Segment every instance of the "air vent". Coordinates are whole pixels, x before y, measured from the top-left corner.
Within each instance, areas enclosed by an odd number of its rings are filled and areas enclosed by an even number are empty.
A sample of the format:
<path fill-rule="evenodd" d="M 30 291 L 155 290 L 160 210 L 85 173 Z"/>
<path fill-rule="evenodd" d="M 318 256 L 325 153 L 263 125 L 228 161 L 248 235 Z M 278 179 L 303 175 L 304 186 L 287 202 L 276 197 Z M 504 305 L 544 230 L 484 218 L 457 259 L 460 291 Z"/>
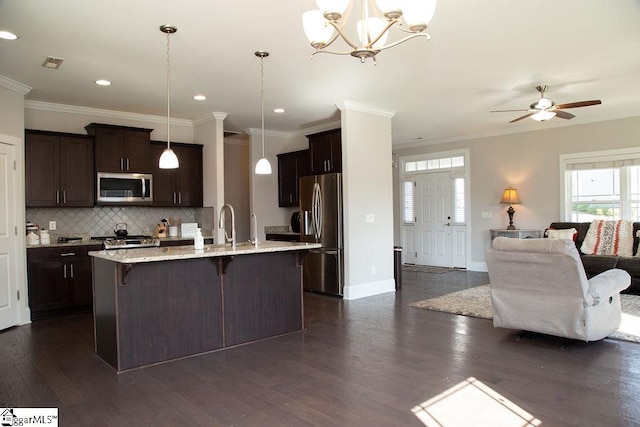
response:
<path fill-rule="evenodd" d="M 52 69 L 59 69 L 64 59 L 60 58 L 52 57 L 47 57 L 43 63 L 42 62 L 42 67 Z"/>

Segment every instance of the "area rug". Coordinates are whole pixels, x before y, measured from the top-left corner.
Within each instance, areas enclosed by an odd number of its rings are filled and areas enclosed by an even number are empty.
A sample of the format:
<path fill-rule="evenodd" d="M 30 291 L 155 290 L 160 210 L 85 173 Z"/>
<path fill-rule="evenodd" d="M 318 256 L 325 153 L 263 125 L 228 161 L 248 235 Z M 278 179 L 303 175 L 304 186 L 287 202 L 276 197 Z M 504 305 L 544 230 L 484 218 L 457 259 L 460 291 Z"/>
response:
<path fill-rule="evenodd" d="M 409 304 L 410 306 L 418 308 L 444 312 L 479 318 L 492 319 L 493 315 L 489 285 L 484 285 Z M 622 317 L 622 324 L 618 330 L 609 336 L 609 338 L 636 342 L 640 342 L 640 296 L 623 294 L 621 295 Z"/>
<path fill-rule="evenodd" d="M 439 274 L 446 273 L 454 270 L 453 268 L 443 267 L 430 266 L 416 265 L 403 265 L 402 268 L 403 271 L 415 272 L 419 272 Z"/>

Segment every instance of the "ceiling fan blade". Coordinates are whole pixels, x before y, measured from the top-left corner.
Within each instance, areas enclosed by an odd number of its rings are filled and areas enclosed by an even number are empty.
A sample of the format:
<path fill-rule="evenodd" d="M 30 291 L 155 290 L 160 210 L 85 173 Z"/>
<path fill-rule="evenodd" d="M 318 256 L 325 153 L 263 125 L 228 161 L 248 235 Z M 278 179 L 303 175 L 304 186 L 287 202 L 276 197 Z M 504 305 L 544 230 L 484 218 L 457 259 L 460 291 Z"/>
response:
<path fill-rule="evenodd" d="M 493 110 L 489 112 L 517 112 L 530 111 L 527 109 L 512 109 L 510 110 Z"/>
<path fill-rule="evenodd" d="M 556 117 L 558 117 L 564 119 L 571 119 L 575 117 L 576 116 L 572 114 L 567 112 L 558 110 L 554 110 L 555 114 L 556 112 Z"/>
<path fill-rule="evenodd" d="M 531 112 L 527 114 L 517 118 L 509 122 L 509 123 L 513 123 L 529 117 L 536 113 L 535 112 Z"/>
<path fill-rule="evenodd" d="M 596 105 L 602 104 L 600 100 L 588 100 L 590 101 L 585 101 L 569 103 L 557 105 L 553 108 L 558 109 L 564 109 L 582 107 Z"/>

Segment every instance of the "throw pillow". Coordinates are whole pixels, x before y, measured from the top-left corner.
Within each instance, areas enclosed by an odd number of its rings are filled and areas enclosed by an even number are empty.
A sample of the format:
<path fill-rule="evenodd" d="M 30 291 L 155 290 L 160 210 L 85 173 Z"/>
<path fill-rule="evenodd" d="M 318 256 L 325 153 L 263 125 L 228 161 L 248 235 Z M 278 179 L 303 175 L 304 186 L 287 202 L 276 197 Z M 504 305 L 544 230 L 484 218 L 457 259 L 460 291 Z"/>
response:
<path fill-rule="evenodd" d="M 603 255 L 632 256 L 633 246 L 633 222 L 626 220 L 613 221 L 603 220 L 594 220 L 590 225 L 582 245 L 581 250 L 584 254 L 597 255 Z"/>
<path fill-rule="evenodd" d="M 575 242 L 578 232 L 574 227 L 569 229 L 548 229 L 544 232 L 549 239 L 569 239 Z"/>

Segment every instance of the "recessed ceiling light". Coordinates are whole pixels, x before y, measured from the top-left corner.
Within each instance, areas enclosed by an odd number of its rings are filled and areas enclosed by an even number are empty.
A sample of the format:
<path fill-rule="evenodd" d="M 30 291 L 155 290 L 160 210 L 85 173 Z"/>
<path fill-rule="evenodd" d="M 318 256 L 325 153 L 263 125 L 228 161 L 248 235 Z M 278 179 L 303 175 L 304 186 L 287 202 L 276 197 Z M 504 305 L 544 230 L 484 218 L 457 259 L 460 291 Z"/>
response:
<path fill-rule="evenodd" d="M 206 96 L 202 95 L 196 95 L 192 97 L 194 98 L 192 99 L 199 101 L 206 100 Z"/>
<path fill-rule="evenodd" d="M 274 111 L 276 113 L 284 113 L 285 111 L 285 109 L 281 108 L 275 108 Z"/>
<path fill-rule="evenodd" d="M 8 31 L 0 31 L 0 39 L 10 40 L 14 40 L 18 39 L 18 36 Z"/>
<path fill-rule="evenodd" d="M 59 58 L 48 56 L 42 64 L 42 67 L 52 69 L 59 69 L 64 60 L 63 58 Z"/>
<path fill-rule="evenodd" d="M 106 80 L 102 79 L 100 79 L 95 81 L 95 84 L 102 86 L 110 86 L 112 84 L 111 81 Z"/>

